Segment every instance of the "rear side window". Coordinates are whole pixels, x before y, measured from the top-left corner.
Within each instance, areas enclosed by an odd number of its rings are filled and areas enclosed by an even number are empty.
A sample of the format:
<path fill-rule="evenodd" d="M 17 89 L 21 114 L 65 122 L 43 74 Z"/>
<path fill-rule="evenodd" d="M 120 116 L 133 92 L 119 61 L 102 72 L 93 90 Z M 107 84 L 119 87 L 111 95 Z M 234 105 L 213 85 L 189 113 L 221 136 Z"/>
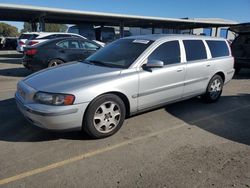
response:
<path fill-rule="evenodd" d="M 207 59 L 206 49 L 205 48 L 204 43 L 200 40 L 183 40 L 184 45 L 186 53 L 186 57 L 187 61 L 191 61 L 198 60 Z"/>
<path fill-rule="evenodd" d="M 218 41 L 210 40 L 206 40 L 207 43 L 209 47 L 212 57 L 213 58 L 227 56 L 229 55 L 229 50 L 227 45 L 225 41 Z"/>
<path fill-rule="evenodd" d="M 163 44 L 162 44 L 153 51 L 148 58 L 148 59 L 155 60 L 160 60 L 164 62 L 164 66 L 165 65 L 176 63 L 179 63 L 180 61 L 180 51 L 179 42 L 177 41 L 172 41 L 168 42 L 167 42 Z"/>

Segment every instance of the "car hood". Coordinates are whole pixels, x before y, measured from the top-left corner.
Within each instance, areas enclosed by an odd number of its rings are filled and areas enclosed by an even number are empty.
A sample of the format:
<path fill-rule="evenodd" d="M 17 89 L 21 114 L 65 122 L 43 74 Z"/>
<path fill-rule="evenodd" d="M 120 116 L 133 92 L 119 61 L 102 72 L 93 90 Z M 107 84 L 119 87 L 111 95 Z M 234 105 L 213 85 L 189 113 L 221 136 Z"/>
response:
<path fill-rule="evenodd" d="M 93 65 L 80 62 L 74 62 L 68 63 L 63 65 L 52 68 L 46 69 L 39 72 L 33 74 L 29 76 L 23 80 L 26 84 L 35 89 L 40 91 L 53 92 L 64 92 L 81 87 L 92 84 L 96 82 L 100 82 L 108 79 L 112 79 L 120 74 L 122 69 Z"/>

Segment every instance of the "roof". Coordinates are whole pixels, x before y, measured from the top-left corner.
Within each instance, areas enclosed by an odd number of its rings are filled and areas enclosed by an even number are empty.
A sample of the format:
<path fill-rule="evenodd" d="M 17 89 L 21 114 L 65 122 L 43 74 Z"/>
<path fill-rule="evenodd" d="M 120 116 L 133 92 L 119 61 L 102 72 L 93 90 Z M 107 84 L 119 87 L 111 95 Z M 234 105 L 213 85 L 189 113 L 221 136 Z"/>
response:
<path fill-rule="evenodd" d="M 146 35 L 132 36 L 124 38 L 127 39 L 146 40 L 150 40 L 155 41 L 165 39 L 173 39 L 173 38 L 177 40 L 180 39 L 211 39 L 215 40 L 213 39 L 220 40 L 225 40 L 224 38 L 216 37 L 204 36 L 198 35 L 194 35 L 178 34 L 151 34 L 150 35 Z"/>
<path fill-rule="evenodd" d="M 124 26 L 135 27 L 149 27 L 170 28 L 174 28 L 183 29 L 188 28 L 211 27 L 220 27 L 233 25 L 238 23 L 234 21 L 223 20 L 199 19 L 185 19 L 159 17 L 141 16 L 135 15 L 117 14 L 111 13 L 95 12 L 74 10 L 54 8 L 42 7 L 26 5 L 6 4 L 0 4 L 0 20 L 9 21 L 31 21 L 38 22 L 40 17 L 44 18 L 45 22 L 52 23 L 78 24 L 81 23 L 93 23 L 97 25 L 119 25 L 122 21 L 124 24 Z"/>

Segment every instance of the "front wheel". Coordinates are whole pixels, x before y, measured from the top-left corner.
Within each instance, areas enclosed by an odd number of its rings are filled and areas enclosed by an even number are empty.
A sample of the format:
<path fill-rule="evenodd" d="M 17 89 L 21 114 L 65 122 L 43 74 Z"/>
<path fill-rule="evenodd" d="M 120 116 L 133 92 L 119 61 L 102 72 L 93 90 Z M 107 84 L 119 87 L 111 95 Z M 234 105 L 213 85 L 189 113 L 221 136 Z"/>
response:
<path fill-rule="evenodd" d="M 121 127 L 124 121 L 126 112 L 125 106 L 122 100 L 118 96 L 111 94 L 106 94 L 99 97 L 98 97 L 91 102 L 86 112 L 83 122 L 83 130 L 93 138 L 104 138 L 112 135 L 116 133 Z"/>
<path fill-rule="evenodd" d="M 217 75 L 213 76 L 208 85 L 207 90 L 206 88 L 206 93 L 202 96 L 205 100 L 207 102 L 212 103 L 217 101 L 220 97 L 222 93 L 224 83 L 223 80 L 220 75 Z"/>

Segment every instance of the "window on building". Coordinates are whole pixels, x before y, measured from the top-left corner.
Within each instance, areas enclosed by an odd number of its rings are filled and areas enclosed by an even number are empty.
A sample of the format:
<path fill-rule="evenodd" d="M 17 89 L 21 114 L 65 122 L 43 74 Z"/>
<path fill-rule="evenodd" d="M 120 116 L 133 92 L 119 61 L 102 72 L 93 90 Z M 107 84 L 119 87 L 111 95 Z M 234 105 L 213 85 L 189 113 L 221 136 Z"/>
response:
<path fill-rule="evenodd" d="M 203 31 L 204 35 L 209 36 L 211 36 L 212 32 L 212 29 L 210 28 L 204 28 Z"/>
<path fill-rule="evenodd" d="M 220 29 L 220 37 L 222 37 L 226 39 L 228 34 L 228 29 L 222 29 L 224 28 Z"/>

